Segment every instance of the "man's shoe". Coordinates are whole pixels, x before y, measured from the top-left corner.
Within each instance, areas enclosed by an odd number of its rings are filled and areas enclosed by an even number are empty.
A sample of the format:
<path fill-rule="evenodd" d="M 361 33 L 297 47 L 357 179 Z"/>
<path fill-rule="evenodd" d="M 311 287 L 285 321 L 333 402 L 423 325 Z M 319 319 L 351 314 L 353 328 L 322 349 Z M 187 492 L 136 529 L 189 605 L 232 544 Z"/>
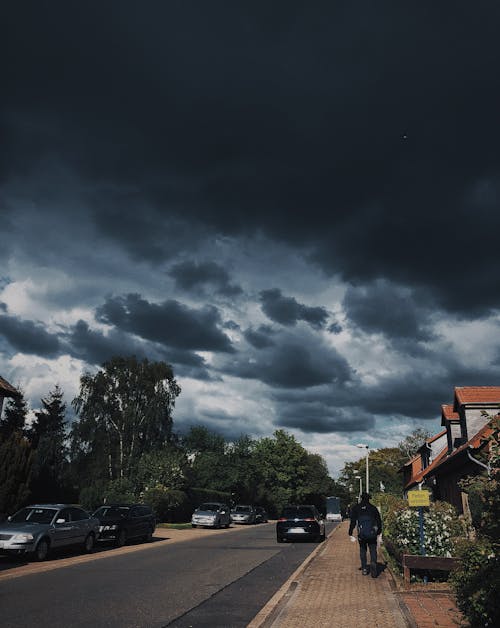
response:
<path fill-rule="evenodd" d="M 367 568 L 363 568 L 365 569 L 362 569 L 362 573 L 363 575 L 367 575 L 369 574 L 369 570 Z"/>
<path fill-rule="evenodd" d="M 377 564 L 375 563 L 371 563 L 370 568 L 371 577 L 374 578 L 378 577 L 377 576 Z"/>

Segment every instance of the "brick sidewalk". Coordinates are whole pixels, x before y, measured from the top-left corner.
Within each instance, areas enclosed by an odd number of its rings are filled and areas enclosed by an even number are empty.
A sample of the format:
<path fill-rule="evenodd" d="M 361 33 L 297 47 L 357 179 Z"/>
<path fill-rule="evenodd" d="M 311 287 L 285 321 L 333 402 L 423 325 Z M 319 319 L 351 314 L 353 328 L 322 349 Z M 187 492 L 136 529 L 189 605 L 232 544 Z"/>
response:
<path fill-rule="evenodd" d="M 454 595 L 450 592 L 422 591 L 408 591 L 399 593 L 401 600 L 405 604 L 413 619 L 416 628 L 456 628 L 461 627 L 465 628 L 469 625 L 457 607 Z"/>
<path fill-rule="evenodd" d="M 358 545 L 351 542 L 347 534 L 348 522 L 343 522 L 330 536 L 320 552 L 309 564 L 298 580 L 295 590 L 272 624 L 273 628 L 295 628 L 322 627 L 355 628 L 366 625 L 376 628 L 406 628 L 409 624 L 394 592 L 391 587 L 391 577 L 379 561 L 379 567 L 382 571 L 377 579 L 362 575 L 359 569 L 359 552 Z"/>
<path fill-rule="evenodd" d="M 349 524 L 346 520 L 334 530 L 328 539 L 292 577 L 253 621 L 249 624 L 249 628 L 333 628 L 356 628 L 366 625 L 381 628 L 455 628 L 468 626 L 456 606 L 454 596 L 448 591 L 417 590 L 397 590 L 393 577 L 379 555 L 379 576 L 375 579 L 368 576 L 363 576 L 359 568 L 359 545 L 351 542 L 347 534 Z"/>

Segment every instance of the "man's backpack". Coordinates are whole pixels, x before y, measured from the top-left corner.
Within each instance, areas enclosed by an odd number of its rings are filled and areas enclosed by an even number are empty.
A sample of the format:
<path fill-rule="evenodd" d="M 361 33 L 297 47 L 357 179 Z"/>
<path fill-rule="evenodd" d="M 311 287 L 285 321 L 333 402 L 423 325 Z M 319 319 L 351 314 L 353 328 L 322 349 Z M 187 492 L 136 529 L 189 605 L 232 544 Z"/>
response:
<path fill-rule="evenodd" d="M 376 521 L 370 512 L 367 508 L 362 508 L 360 513 L 357 519 L 358 539 L 365 541 L 375 541 L 377 537 L 378 529 Z"/>

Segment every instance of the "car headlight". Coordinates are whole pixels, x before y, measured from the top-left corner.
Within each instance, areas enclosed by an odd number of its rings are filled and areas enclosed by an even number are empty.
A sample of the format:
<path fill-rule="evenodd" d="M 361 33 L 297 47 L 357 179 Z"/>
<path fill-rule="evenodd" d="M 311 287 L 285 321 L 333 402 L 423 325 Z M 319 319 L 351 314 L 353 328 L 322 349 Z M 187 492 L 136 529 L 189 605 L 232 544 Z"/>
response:
<path fill-rule="evenodd" d="M 34 536 L 32 534 L 26 533 L 24 533 L 14 534 L 11 540 L 13 542 L 29 542 L 34 540 Z"/>

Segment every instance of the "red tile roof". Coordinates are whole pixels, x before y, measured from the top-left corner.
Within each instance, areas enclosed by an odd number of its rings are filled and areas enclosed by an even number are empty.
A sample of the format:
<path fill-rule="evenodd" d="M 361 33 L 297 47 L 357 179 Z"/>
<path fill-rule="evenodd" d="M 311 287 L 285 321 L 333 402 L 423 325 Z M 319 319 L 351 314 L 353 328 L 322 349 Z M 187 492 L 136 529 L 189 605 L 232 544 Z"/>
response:
<path fill-rule="evenodd" d="M 454 410 L 456 410 L 458 405 L 467 404 L 496 403 L 500 403 L 500 386 L 479 386 L 475 387 L 455 387 L 455 399 Z"/>
<path fill-rule="evenodd" d="M 458 421 L 460 417 L 459 416 L 458 412 L 455 412 L 454 409 L 453 405 L 449 404 L 444 404 L 440 407 L 442 407 L 442 418 L 448 420 L 454 421 Z"/>
<path fill-rule="evenodd" d="M 444 447 L 434 459 L 431 464 L 424 469 L 412 476 L 405 486 L 405 490 L 414 485 L 419 483 L 433 470 L 445 459 L 448 451 L 447 447 Z"/>
<path fill-rule="evenodd" d="M 20 396 L 20 392 L 13 387 L 13 386 L 0 376 L 0 396 L 7 397 L 16 397 Z"/>

